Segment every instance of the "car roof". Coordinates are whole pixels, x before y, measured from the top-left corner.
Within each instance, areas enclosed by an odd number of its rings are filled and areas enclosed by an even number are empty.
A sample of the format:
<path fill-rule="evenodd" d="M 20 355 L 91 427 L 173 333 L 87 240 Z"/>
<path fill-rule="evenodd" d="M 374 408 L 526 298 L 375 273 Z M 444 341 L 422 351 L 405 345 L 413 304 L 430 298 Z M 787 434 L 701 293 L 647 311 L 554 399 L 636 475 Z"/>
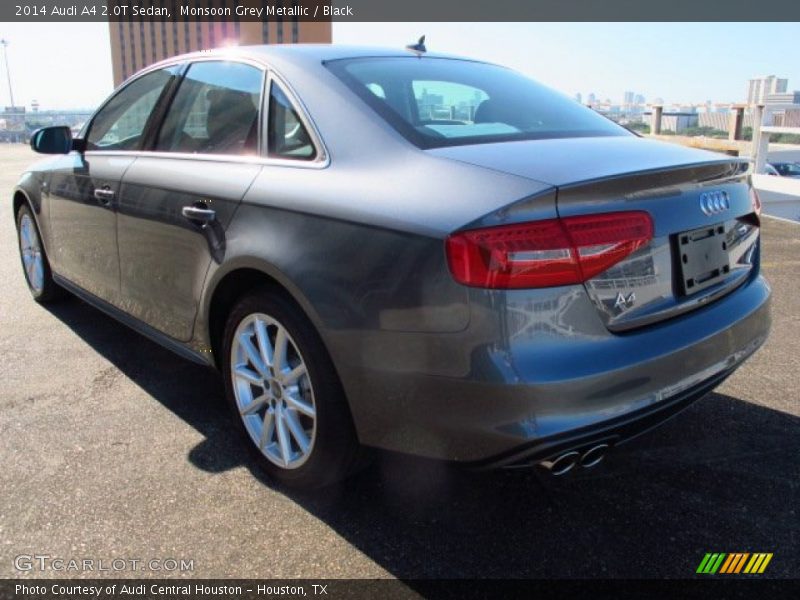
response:
<path fill-rule="evenodd" d="M 404 48 L 392 48 L 376 46 L 324 44 L 286 44 L 284 45 L 267 45 L 245 46 L 241 47 L 242 51 L 258 53 L 266 56 L 279 55 L 283 57 L 300 56 L 317 60 L 331 60 L 367 57 L 415 56 L 415 53 Z M 464 57 L 435 52 L 425 52 L 422 56 L 445 58 L 458 58 L 463 59 Z"/>
<path fill-rule="evenodd" d="M 276 66 L 295 66 L 300 67 L 334 60 L 375 57 L 414 57 L 415 53 L 403 48 L 391 48 L 375 46 L 341 45 L 331 44 L 272 44 L 264 45 L 232 46 L 194 52 L 172 57 L 153 66 L 204 57 L 235 58 L 244 58 Z M 483 62 L 467 57 L 435 52 L 425 52 L 421 57 L 454 59 L 475 62 Z"/>

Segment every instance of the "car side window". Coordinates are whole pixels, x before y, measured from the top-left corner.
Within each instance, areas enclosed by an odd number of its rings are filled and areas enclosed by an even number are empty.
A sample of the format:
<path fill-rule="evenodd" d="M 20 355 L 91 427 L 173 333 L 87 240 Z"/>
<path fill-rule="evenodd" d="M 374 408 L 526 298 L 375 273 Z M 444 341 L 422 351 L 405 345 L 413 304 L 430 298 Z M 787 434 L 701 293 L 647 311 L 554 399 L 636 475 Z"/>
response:
<path fill-rule="evenodd" d="M 167 113 L 157 139 L 155 151 L 167 152 L 245 155 L 256 153 L 258 148 L 259 120 L 259 110 L 263 85 L 263 70 L 250 65 L 228 61 L 202 61 L 190 66 Z"/>
<path fill-rule="evenodd" d="M 297 160 L 313 160 L 318 155 L 309 133 L 289 99 L 280 87 L 273 81 L 270 91 L 268 115 L 268 153 L 270 157 Z"/>
<path fill-rule="evenodd" d="M 90 126 L 87 137 L 87 150 L 134 150 L 139 148 L 144 130 L 148 120 L 165 87 L 178 70 L 177 65 L 146 74 L 127 85 L 108 101 L 95 116 Z"/>

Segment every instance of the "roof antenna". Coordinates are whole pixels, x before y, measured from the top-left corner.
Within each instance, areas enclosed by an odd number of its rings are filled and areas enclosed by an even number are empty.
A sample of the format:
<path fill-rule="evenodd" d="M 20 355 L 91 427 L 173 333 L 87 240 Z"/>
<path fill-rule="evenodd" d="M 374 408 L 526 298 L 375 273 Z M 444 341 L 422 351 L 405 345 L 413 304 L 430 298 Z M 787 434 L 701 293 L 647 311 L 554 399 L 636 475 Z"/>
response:
<path fill-rule="evenodd" d="M 419 39 L 417 43 L 412 45 L 407 45 L 406 48 L 408 50 L 415 53 L 417 56 L 421 56 L 422 54 L 427 52 L 425 44 L 425 35 L 422 35 Z"/>

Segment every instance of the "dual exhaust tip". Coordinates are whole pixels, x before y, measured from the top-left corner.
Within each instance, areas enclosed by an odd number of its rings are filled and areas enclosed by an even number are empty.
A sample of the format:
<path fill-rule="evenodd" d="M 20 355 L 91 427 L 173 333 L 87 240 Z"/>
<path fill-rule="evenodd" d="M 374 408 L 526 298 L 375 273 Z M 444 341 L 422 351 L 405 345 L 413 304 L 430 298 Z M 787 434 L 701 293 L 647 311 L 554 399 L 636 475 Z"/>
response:
<path fill-rule="evenodd" d="M 544 468 L 553 476 L 559 476 L 567 474 L 577 466 L 585 468 L 590 468 L 599 464 L 604 458 L 610 448 L 609 444 L 603 443 L 591 447 L 584 451 L 573 450 L 539 463 Z"/>

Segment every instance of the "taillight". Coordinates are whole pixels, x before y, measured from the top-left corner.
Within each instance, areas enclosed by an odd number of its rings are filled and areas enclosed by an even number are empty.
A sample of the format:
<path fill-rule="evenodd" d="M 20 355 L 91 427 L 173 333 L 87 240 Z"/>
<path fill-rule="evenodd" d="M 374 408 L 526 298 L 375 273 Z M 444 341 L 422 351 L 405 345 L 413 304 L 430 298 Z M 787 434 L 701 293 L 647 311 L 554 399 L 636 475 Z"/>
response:
<path fill-rule="evenodd" d="M 630 211 L 553 219 L 463 231 L 450 235 L 446 241 L 446 251 L 449 267 L 457 282 L 470 286 L 497 289 L 549 287 L 581 283 L 606 270 L 649 242 L 653 236 L 653 224 L 648 212 Z"/>

